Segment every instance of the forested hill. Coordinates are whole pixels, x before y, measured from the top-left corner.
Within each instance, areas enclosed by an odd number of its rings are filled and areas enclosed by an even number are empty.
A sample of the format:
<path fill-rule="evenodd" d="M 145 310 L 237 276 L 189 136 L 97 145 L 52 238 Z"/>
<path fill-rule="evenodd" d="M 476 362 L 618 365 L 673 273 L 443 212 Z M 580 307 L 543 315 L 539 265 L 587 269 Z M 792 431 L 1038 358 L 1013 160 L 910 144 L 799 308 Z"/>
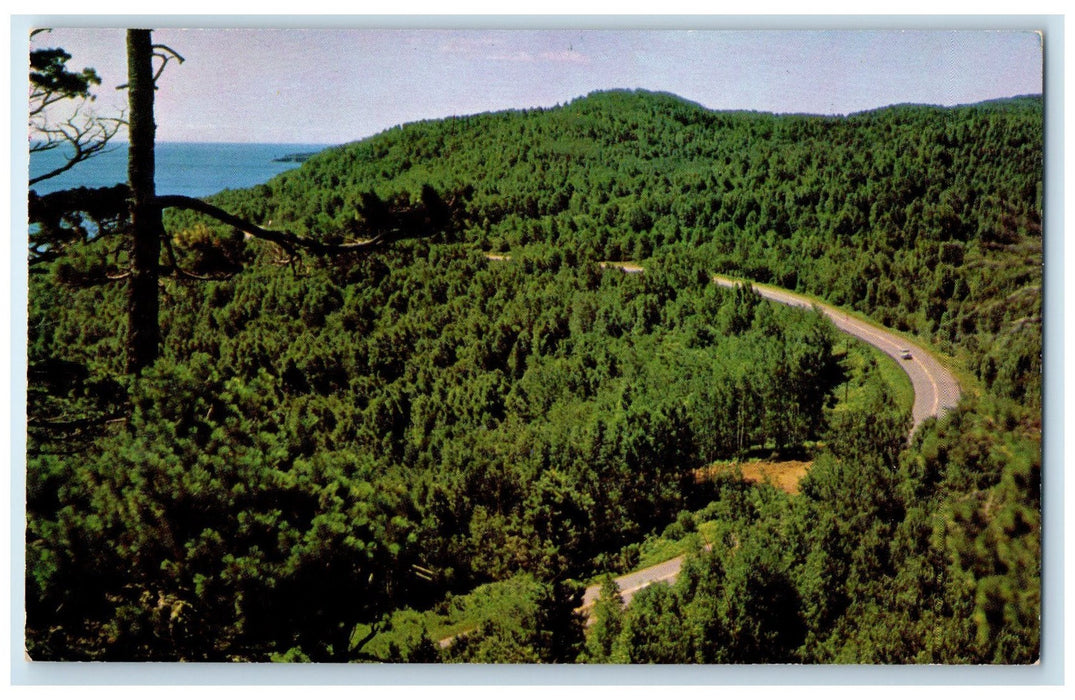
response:
<path fill-rule="evenodd" d="M 952 108 L 903 105 L 842 117 L 714 112 L 666 93 L 599 92 L 557 108 L 487 114 L 405 125 L 357 143 L 330 150 L 264 186 L 219 198 L 259 219 L 286 222 L 311 235 L 360 229 L 363 193 L 414 197 L 426 183 L 444 192 L 469 191 L 461 237 L 491 251 L 504 251 L 533 242 L 551 243 L 572 260 L 643 259 L 685 249 L 695 251 L 717 270 L 806 292 L 871 315 L 884 324 L 925 336 L 962 358 L 987 384 L 1006 396 L 1039 400 L 1039 371 L 1043 112 L 1041 97 L 1020 97 Z"/>
<path fill-rule="evenodd" d="M 130 230 L 124 192 L 61 194 L 86 214 L 45 219 L 29 263 L 26 509 L 26 639 L 31 658 L 45 660 L 952 663 L 1033 663 L 1040 651 L 1041 254 L 1042 101 L 1032 97 L 949 109 L 901 106 L 841 118 L 713 112 L 670 95 L 606 91 L 552 109 L 497 113 L 411 124 L 312 156 L 302 166 L 250 190 L 220 192 L 211 202 L 272 231 L 347 243 L 399 228 L 387 245 L 297 254 L 290 235 L 261 240 L 195 211 L 166 211 L 159 289 L 160 354 L 139 376 L 125 370 Z M 926 420 L 908 441 L 910 418 L 893 363 L 841 334 L 820 314 L 766 302 L 749 288 L 712 285 L 712 273 L 728 273 L 796 289 L 872 317 L 949 352 L 966 385 L 960 405 L 941 420 Z M 604 599 L 588 632 L 576 612 L 585 579 L 638 567 L 670 546 L 690 554 L 675 585 L 647 587 L 625 609 Z M 737 478 L 738 464 L 756 459 L 810 463 L 795 495 Z M 644 262 L 643 275 L 596 264 L 607 259 Z"/>

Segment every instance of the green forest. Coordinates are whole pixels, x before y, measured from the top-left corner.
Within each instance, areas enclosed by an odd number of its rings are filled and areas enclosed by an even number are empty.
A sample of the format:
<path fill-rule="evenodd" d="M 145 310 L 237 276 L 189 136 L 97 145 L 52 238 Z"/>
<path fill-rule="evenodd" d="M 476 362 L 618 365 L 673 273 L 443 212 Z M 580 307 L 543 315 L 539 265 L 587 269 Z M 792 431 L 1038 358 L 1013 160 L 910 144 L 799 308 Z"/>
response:
<path fill-rule="evenodd" d="M 903 105 L 842 117 L 715 112 L 668 94 L 613 90 L 553 108 L 494 113 L 409 124 L 310 156 L 298 167 L 250 190 L 220 192 L 207 202 L 266 228 L 331 245 L 404 226 L 400 212 L 423 211 L 436 230 L 356 252 L 299 253 L 194 211 L 167 210 L 161 268 L 187 271 L 160 279 L 160 357 L 138 375 L 124 369 L 126 225 L 95 197 L 67 196 L 78 214 L 37 218 L 29 255 L 26 541 L 26 645 L 31 658 L 46 660 L 599 663 L 1034 663 L 1040 654 L 1043 104 L 1036 95 L 952 108 Z M 915 429 L 887 359 L 844 336 L 821 314 L 766 302 L 746 284 L 729 290 L 710 283 L 715 272 L 796 290 L 878 322 L 939 353 L 960 377 L 964 398 L 955 410 Z M 675 543 L 686 560 L 676 581 L 641 589 L 625 607 L 610 576 L 636 569 L 657 541 Z M 794 493 L 704 468 L 757 457 L 806 459 L 812 465 Z M 604 581 L 591 623 L 578 610 L 585 584 Z M 640 262 L 645 272 L 626 273 L 608 262 Z"/>

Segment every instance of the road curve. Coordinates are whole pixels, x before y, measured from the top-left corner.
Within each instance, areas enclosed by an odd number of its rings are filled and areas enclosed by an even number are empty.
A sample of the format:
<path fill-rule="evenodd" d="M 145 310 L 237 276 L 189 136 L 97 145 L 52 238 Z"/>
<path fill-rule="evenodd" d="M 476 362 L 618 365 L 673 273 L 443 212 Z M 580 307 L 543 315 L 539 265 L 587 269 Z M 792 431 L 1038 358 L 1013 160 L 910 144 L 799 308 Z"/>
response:
<path fill-rule="evenodd" d="M 918 345 L 910 342 L 883 328 L 855 318 L 831 306 L 780 288 L 732 278 L 715 274 L 711 281 L 721 286 L 749 285 L 763 298 L 790 306 L 817 310 L 827 316 L 839 330 L 873 346 L 893 358 L 912 381 L 914 396 L 911 435 L 928 417 L 939 417 L 957 405 L 961 394 L 958 381 L 933 355 Z M 682 567 L 685 557 L 681 556 L 653 566 L 615 578 L 625 604 L 637 591 L 654 583 L 674 580 Z M 600 594 L 601 584 L 586 587 L 581 606 L 576 610 L 587 614 L 588 620 L 592 623 L 591 611 Z M 600 267 L 619 269 L 626 273 L 636 274 L 644 271 L 643 267 L 634 263 L 602 262 Z M 508 260 L 511 256 L 491 254 L 485 256 L 491 260 Z M 451 643 L 450 639 L 441 640 L 442 647 Z M 905 351 L 909 351 L 910 359 L 903 358 Z"/>
<path fill-rule="evenodd" d="M 787 305 L 809 309 L 814 308 L 827 316 L 838 329 L 880 350 L 894 359 L 909 377 L 912 383 L 914 396 L 911 435 L 925 419 L 934 416 L 939 417 L 957 405 L 961 392 L 957 379 L 930 353 L 917 344 L 908 341 L 882 327 L 855 318 L 831 306 L 781 288 L 715 274 L 711 281 L 721 286 L 749 285 L 764 298 Z M 636 263 L 614 262 L 601 262 L 600 267 L 618 269 L 626 273 L 635 274 L 643 272 L 644 268 Z M 499 261 L 510 260 L 509 255 L 486 253 L 487 259 Z M 909 351 L 910 359 L 903 358 L 904 351 Z"/>
<path fill-rule="evenodd" d="M 816 309 L 827 316 L 838 329 L 880 350 L 894 359 L 911 380 L 914 393 L 911 434 L 927 418 L 942 415 L 957 405 L 961 394 L 958 382 L 953 374 L 942 366 L 934 356 L 920 346 L 910 342 L 883 328 L 855 318 L 833 307 L 780 288 L 743 281 L 716 274 L 712 282 L 725 287 L 733 287 L 739 284 L 749 285 L 764 298 L 791 306 Z M 902 359 L 904 349 L 910 351 L 910 359 Z"/>
<path fill-rule="evenodd" d="M 861 321 L 833 307 L 776 287 L 715 275 L 711 281 L 721 286 L 749 285 L 764 298 L 786 305 L 810 309 L 814 308 L 828 317 L 839 330 L 873 346 L 896 360 L 911 380 L 914 392 L 911 434 L 928 417 L 941 415 L 957 405 L 960 395 L 960 387 L 954 375 L 929 353 L 918 345 L 907 341 L 881 327 Z M 636 592 L 654 583 L 675 580 L 685 560 L 683 556 L 616 578 L 624 603 L 628 603 Z M 591 611 L 600 594 L 601 584 L 587 586 L 579 611 L 587 614 L 588 622 L 593 622 Z M 602 267 L 616 267 L 628 273 L 640 273 L 644 269 L 634 264 L 604 263 Z M 902 359 L 905 349 L 911 353 L 910 359 Z"/>

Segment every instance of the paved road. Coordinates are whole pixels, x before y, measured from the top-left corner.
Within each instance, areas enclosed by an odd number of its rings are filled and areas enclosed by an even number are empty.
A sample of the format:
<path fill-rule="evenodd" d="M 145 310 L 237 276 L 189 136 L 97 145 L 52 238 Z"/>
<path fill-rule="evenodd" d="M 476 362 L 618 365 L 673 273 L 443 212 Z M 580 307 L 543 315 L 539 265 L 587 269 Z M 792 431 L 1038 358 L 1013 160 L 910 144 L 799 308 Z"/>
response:
<path fill-rule="evenodd" d="M 910 378 L 914 389 L 913 419 L 912 432 L 928 417 L 941 415 L 955 406 L 960 398 L 960 389 L 956 378 L 925 350 L 880 327 L 862 321 L 834 308 L 780 288 L 749 283 L 762 297 L 791 306 L 817 309 L 831 319 L 838 329 L 877 348 L 895 359 Z M 683 556 L 615 579 L 626 604 L 638 590 L 657 582 L 674 581 L 683 564 Z M 600 594 L 601 585 L 593 585 L 586 589 L 579 611 L 589 613 Z M 713 283 L 731 288 L 744 281 L 718 275 L 713 277 Z M 617 267 L 628 273 L 639 273 L 643 269 L 637 265 L 608 263 L 608 267 Z M 911 359 L 902 359 L 904 350 L 910 351 Z"/>
<path fill-rule="evenodd" d="M 749 284 L 764 298 L 791 306 L 816 309 L 830 318 L 838 329 L 877 348 L 896 360 L 911 380 L 914 392 L 911 434 L 928 417 L 941 415 L 957 405 L 960 395 L 960 387 L 954 375 L 946 369 L 929 352 L 883 328 L 857 319 L 833 307 L 776 287 L 715 275 L 712 279 L 715 284 L 731 288 L 738 284 Z M 616 578 L 623 599 L 626 604 L 637 591 L 658 582 L 675 580 L 682 566 L 684 558 L 678 557 L 657 565 Z M 589 613 L 599 596 L 601 585 L 587 587 L 579 611 Z M 620 269 L 627 273 L 642 273 L 644 268 L 634 263 L 601 263 L 602 267 Z M 492 260 L 510 259 L 505 255 L 486 254 Z M 903 359 L 904 351 L 910 351 L 910 359 Z M 451 639 L 440 642 L 443 647 Z"/>
<path fill-rule="evenodd" d="M 663 581 L 674 581 L 682 567 L 685 557 L 680 556 L 675 558 L 641 570 L 630 573 L 615 579 L 620 591 L 624 604 L 628 604 L 636 592 L 652 584 Z M 587 613 L 587 624 L 592 624 L 594 618 L 589 614 L 600 595 L 601 584 L 586 587 L 582 602 L 577 611 Z M 449 647 L 459 634 L 439 640 L 438 644 L 442 648 Z"/>
<path fill-rule="evenodd" d="M 928 417 L 942 415 L 958 403 L 960 396 L 960 387 L 954 375 L 946 369 L 926 350 L 878 326 L 861 321 L 831 306 L 810 300 L 802 296 L 779 288 L 751 283 L 753 287 L 762 297 L 787 305 L 806 308 L 816 308 L 830 318 L 838 329 L 875 347 L 896 360 L 912 382 L 914 393 L 914 400 L 912 412 L 912 433 Z M 731 287 L 744 282 L 718 275 L 713 278 L 714 283 L 722 286 Z M 911 359 L 902 359 L 902 350 L 910 350 Z"/>
<path fill-rule="evenodd" d="M 615 580 L 620 590 L 620 594 L 625 604 L 629 602 L 636 592 L 654 583 L 665 581 L 673 581 L 681 570 L 684 559 L 684 555 L 617 578 Z M 601 585 L 597 584 L 586 588 L 581 605 L 577 610 L 588 613 L 599 598 Z"/>

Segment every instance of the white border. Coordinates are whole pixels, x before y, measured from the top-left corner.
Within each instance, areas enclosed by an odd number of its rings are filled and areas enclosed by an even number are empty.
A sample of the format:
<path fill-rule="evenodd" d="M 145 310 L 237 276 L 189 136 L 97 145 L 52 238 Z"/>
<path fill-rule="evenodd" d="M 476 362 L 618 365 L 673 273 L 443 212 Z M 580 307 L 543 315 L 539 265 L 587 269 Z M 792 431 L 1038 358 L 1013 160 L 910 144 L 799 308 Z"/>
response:
<path fill-rule="evenodd" d="M 1064 529 L 1063 506 L 1066 420 L 1063 398 L 1071 387 L 1064 369 L 1064 302 L 1068 300 L 1060 261 L 1068 262 L 1064 240 L 1064 25 L 1062 16 L 958 15 L 896 16 L 802 15 L 788 16 L 672 14 L 653 16 L 563 15 L 409 15 L 413 2 L 393 4 L 394 15 L 339 16 L 165 15 L 56 16 L 31 14 L 11 17 L 11 101 L 5 113 L 10 117 L 10 226 L 7 285 L 0 285 L 0 303 L 8 308 L 11 357 L 4 357 L 11 373 L 0 373 L 0 394 L 12 397 L 0 419 L 4 452 L 12 466 L 10 536 L 1 539 L 11 565 L 10 577 L 1 577 L 11 602 L 5 661 L 10 661 L 10 681 L 15 685 L 325 685 L 529 685 L 730 685 L 779 686 L 814 684 L 842 687 L 879 684 L 924 685 L 1051 685 L 1064 683 Z M 25 320 L 26 296 L 25 245 L 25 136 L 16 127 L 23 123 L 21 95 L 25 95 L 27 35 L 30 24 L 61 24 L 72 26 L 252 26 L 333 27 L 344 26 L 473 28 L 478 27 L 709 28 L 896 28 L 1045 29 L 1046 174 L 1045 369 L 1043 571 L 1043 651 L 1041 665 L 1030 667 L 892 667 L 848 666 L 726 667 L 696 666 L 656 667 L 371 666 L 212 664 L 66 664 L 25 662 L 21 653 L 25 434 Z M 706 11 L 706 4 L 670 1 L 659 8 L 666 13 Z M 587 3 L 553 1 L 544 7 L 552 11 L 584 11 Z M 469 12 L 504 12 L 503 3 L 466 3 Z M 212 11 L 219 3 L 192 2 L 183 6 L 185 11 Z M 936 10 L 937 3 L 908 3 L 902 11 Z M 135 13 L 146 8 L 145 2 L 117 3 Z M 974 9 L 996 11 L 995 3 L 980 3 Z M 41 8 L 37 5 L 11 8 L 31 13 Z M 752 5 L 751 10 L 762 11 L 764 2 Z M 49 3 L 56 10 L 69 3 Z"/>

